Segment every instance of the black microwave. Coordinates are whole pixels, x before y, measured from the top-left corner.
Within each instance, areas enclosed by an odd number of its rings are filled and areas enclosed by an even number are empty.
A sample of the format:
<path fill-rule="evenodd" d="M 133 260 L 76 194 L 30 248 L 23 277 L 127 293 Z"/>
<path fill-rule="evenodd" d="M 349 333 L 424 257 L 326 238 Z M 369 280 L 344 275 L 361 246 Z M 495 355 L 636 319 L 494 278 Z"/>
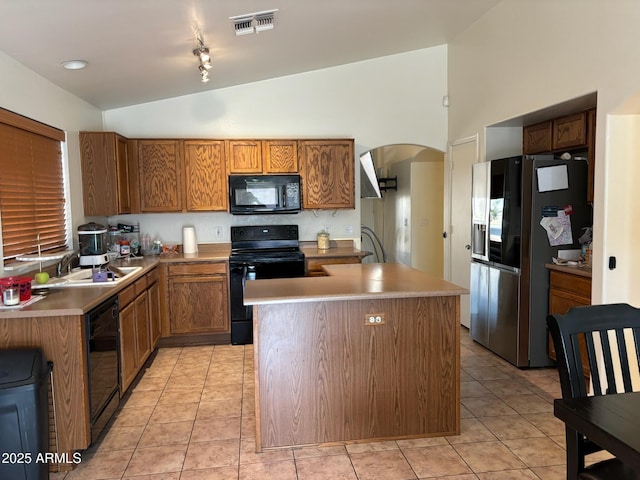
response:
<path fill-rule="evenodd" d="M 230 213 L 235 214 L 289 213 L 298 213 L 301 209 L 301 188 L 299 175 L 229 175 L 229 197 Z"/>

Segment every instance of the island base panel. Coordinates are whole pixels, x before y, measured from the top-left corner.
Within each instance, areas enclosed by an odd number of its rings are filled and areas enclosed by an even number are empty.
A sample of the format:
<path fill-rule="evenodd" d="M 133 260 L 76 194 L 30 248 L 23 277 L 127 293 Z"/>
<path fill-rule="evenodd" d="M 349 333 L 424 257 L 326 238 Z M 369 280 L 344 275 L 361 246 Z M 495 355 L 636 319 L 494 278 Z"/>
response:
<path fill-rule="evenodd" d="M 451 435 L 460 433 L 459 348 L 459 296 L 268 304 L 255 306 L 254 340 L 256 377 L 257 450 L 287 446 Z M 372 325 L 367 322 L 367 314 L 384 313 L 384 323 Z"/>

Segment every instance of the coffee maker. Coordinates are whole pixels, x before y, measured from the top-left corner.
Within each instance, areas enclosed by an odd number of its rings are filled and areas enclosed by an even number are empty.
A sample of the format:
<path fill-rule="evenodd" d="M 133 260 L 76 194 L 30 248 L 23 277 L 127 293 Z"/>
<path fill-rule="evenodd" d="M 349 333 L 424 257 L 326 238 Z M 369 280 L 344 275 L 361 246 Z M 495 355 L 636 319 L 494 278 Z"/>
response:
<path fill-rule="evenodd" d="M 92 267 L 102 265 L 108 263 L 107 246 L 107 228 L 103 225 L 92 222 L 90 223 L 81 225 L 78 228 L 79 246 L 80 250 L 79 265 L 82 267 Z"/>

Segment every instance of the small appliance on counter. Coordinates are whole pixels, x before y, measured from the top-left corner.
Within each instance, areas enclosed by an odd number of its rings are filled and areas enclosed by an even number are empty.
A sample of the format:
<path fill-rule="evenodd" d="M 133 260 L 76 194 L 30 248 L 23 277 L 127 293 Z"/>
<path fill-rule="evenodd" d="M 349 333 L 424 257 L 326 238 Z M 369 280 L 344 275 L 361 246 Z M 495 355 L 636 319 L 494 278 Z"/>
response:
<path fill-rule="evenodd" d="M 80 250 L 79 265 L 82 267 L 90 267 L 102 265 L 108 263 L 109 259 L 107 252 L 107 228 L 103 225 L 93 222 L 81 225 L 78 228 L 79 246 Z"/>

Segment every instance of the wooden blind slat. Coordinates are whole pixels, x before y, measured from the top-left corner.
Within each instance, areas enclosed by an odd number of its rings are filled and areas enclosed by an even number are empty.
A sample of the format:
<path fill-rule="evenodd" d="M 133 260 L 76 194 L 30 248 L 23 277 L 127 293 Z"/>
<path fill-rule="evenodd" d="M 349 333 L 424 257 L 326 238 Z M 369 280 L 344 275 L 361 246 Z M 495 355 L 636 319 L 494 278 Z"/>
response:
<path fill-rule="evenodd" d="M 62 150 L 60 142 L 64 140 L 64 132 L 0 109 L 0 190 L 0 215 L 2 226 L 4 260 L 23 254 L 37 253 L 37 237 L 39 233 L 42 251 L 48 251 L 66 248 L 65 214 L 65 204 L 62 163 Z"/>

